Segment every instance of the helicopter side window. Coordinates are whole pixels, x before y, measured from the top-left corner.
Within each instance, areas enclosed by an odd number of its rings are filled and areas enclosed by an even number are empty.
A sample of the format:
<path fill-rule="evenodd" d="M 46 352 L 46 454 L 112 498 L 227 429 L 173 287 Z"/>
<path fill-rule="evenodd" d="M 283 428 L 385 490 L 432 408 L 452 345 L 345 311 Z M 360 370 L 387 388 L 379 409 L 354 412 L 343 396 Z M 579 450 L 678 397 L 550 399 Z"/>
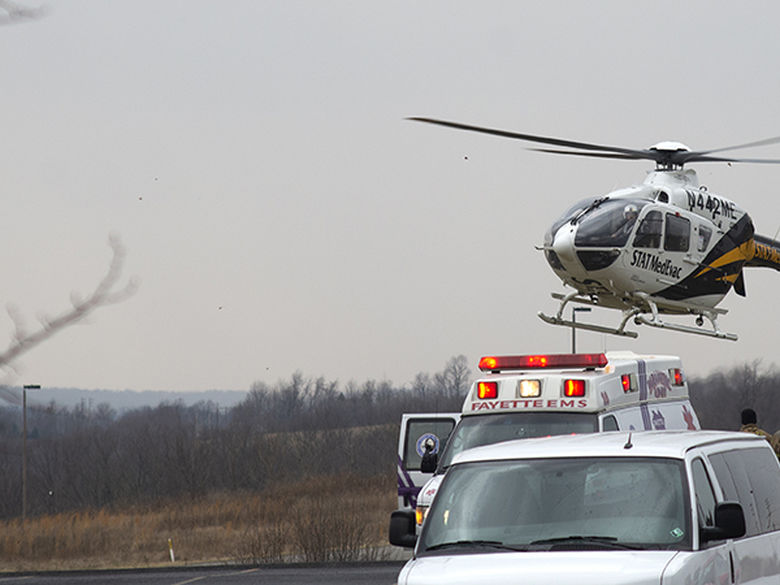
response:
<path fill-rule="evenodd" d="M 662 212 L 655 210 L 651 210 L 645 216 L 640 223 L 633 243 L 634 247 L 643 248 L 659 248 L 661 243 L 663 224 Z"/>
<path fill-rule="evenodd" d="M 705 226 L 702 225 L 698 226 L 698 230 L 697 251 L 704 252 L 707 248 L 711 238 L 712 230 Z"/>
<path fill-rule="evenodd" d="M 666 214 L 666 232 L 664 242 L 664 249 L 668 251 L 676 251 L 683 252 L 688 251 L 689 247 L 690 233 L 690 221 L 686 218 L 671 214 Z"/>

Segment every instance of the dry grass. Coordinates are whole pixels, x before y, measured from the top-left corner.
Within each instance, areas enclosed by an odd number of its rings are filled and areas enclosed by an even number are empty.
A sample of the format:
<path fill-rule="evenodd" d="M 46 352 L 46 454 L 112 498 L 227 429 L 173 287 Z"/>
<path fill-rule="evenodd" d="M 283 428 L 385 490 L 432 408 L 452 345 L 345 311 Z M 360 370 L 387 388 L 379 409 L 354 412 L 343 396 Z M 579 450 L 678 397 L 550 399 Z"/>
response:
<path fill-rule="evenodd" d="M 0 523 L 0 571 L 143 566 L 169 564 L 168 538 L 172 539 L 177 564 L 213 561 L 277 562 L 292 560 L 314 561 L 369 560 L 376 558 L 376 547 L 385 545 L 389 514 L 396 506 L 393 476 L 365 478 L 342 475 L 313 478 L 252 493 L 218 494 L 195 500 L 169 502 L 155 506 L 114 511 L 96 510 L 29 518 L 24 527 L 19 519 Z"/>

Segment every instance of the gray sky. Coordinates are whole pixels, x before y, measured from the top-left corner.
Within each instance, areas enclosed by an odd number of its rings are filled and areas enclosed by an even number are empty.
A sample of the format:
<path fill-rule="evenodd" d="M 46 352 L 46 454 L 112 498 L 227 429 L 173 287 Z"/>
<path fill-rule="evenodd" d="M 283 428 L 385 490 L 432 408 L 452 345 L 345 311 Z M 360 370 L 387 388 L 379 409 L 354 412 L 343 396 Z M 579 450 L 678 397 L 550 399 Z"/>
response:
<path fill-rule="evenodd" d="M 535 248 L 547 227 L 569 204 L 584 197 L 642 181 L 652 164 L 559 157 L 527 151 L 522 143 L 403 121 L 406 116 L 423 115 L 571 139 L 641 148 L 662 140 L 679 140 L 698 150 L 780 135 L 780 43 L 776 30 L 780 9 L 777 2 L 466 2 L 262 1 L 58 0 L 40 21 L 0 27 L 0 172 L 3 195 L 0 303 L 15 303 L 30 320 L 66 309 L 71 291 L 87 291 L 104 273 L 110 257 L 108 234 L 119 233 L 127 250 L 126 276 L 138 276 L 142 287 L 130 301 L 104 309 L 25 356 L 6 382 L 116 389 L 246 389 L 256 380 L 273 382 L 296 371 L 342 380 L 386 379 L 406 383 L 417 373 L 439 371 L 451 356 L 465 353 L 473 366 L 483 354 L 567 352 L 571 332 L 542 323 L 535 313 L 557 309 L 548 293 L 564 289 Z M 741 335 L 736 344 L 642 327 L 637 341 L 579 332 L 579 350 L 621 349 L 682 355 L 690 375 L 760 359 L 766 367 L 777 361 L 779 273 L 754 269 L 746 273 L 747 300 L 730 293 L 721 327 Z M 699 179 L 716 193 L 734 199 L 753 216 L 757 232 L 772 237 L 779 228 L 780 166 L 698 165 Z M 615 323 L 619 313 L 597 311 L 592 318 Z M 778 158 L 780 146 L 745 152 Z"/>

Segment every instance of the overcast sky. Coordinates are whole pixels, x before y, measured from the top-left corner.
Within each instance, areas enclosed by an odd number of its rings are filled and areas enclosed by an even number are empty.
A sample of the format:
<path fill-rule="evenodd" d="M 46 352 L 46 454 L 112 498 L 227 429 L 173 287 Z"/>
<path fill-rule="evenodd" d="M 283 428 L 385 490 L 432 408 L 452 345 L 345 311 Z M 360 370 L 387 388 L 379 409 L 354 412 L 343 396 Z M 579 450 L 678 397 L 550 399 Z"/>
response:
<path fill-rule="evenodd" d="M 416 373 L 440 371 L 450 357 L 464 353 L 474 367 L 482 354 L 569 352 L 571 331 L 543 323 L 535 314 L 557 310 L 550 291 L 566 291 L 535 248 L 554 219 L 575 200 L 641 182 L 652 163 L 567 158 L 528 151 L 523 143 L 404 121 L 407 116 L 422 115 L 570 139 L 642 148 L 663 140 L 679 140 L 698 150 L 780 136 L 780 4 L 773 2 L 567 2 L 353 1 L 57 0 L 40 20 L 0 27 L 0 173 L 3 195 L 0 304 L 15 304 L 30 321 L 67 309 L 71 292 L 89 292 L 110 261 L 109 234 L 119 234 L 127 251 L 125 275 L 142 283 L 133 299 L 101 310 L 23 357 L 4 382 L 88 388 L 183 390 L 248 389 L 254 381 L 274 382 L 295 372 L 341 380 L 410 382 Z M 730 293 L 723 302 L 722 328 L 740 334 L 736 343 L 641 327 L 638 341 L 579 332 L 578 350 L 626 349 L 682 355 L 690 376 L 759 359 L 766 368 L 778 361 L 780 273 L 754 268 L 746 273 L 747 300 Z M 780 227 L 780 166 L 710 164 L 696 167 L 702 184 L 748 209 L 759 233 L 773 237 Z M 780 145 L 745 152 L 778 159 Z M 591 319 L 614 323 L 620 314 L 598 310 Z M 5 316 L 0 332 L 10 340 L 13 322 Z"/>

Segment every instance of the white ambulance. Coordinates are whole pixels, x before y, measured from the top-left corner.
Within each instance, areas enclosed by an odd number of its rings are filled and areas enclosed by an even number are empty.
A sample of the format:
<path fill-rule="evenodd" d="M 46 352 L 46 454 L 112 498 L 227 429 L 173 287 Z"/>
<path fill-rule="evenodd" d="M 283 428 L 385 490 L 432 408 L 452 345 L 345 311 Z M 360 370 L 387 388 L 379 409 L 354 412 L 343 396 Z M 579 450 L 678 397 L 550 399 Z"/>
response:
<path fill-rule="evenodd" d="M 482 357 L 478 367 L 485 374 L 473 383 L 465 399 L 459 421 L 451 432 L 442 452 L 438 445 L 446 443 L 439 434 L 429 432 L 421 421 L 427 416 L 433 420 L 448 419 L 453 426 L 453 414 L 427 415 L 411 415 L 403 421 L 399 443 L 399 508 L 416 507 L 417 525 L 421 525 L 443 477 L 455 456 L 466 449 L 513 439 L 619 430 L 695 430 L 701 427 L 688 398 L 688 388 L 679 357 L 658 355 L 638 355 L 632 352 L 622 351 L 596 354 L 562 354 Z M 409 452 L 410 441 L 414 442 L 417 456 L 415 478 L 424 478 L 426 473 L 435 472 L 419 491 L 411 483 L 412 475 L 404 466 L 404 458 Z M 426 435 L 436 435 L 438 442 L 433 449 Z M 423 457 L 427 443 L 429 454 Z"/>

